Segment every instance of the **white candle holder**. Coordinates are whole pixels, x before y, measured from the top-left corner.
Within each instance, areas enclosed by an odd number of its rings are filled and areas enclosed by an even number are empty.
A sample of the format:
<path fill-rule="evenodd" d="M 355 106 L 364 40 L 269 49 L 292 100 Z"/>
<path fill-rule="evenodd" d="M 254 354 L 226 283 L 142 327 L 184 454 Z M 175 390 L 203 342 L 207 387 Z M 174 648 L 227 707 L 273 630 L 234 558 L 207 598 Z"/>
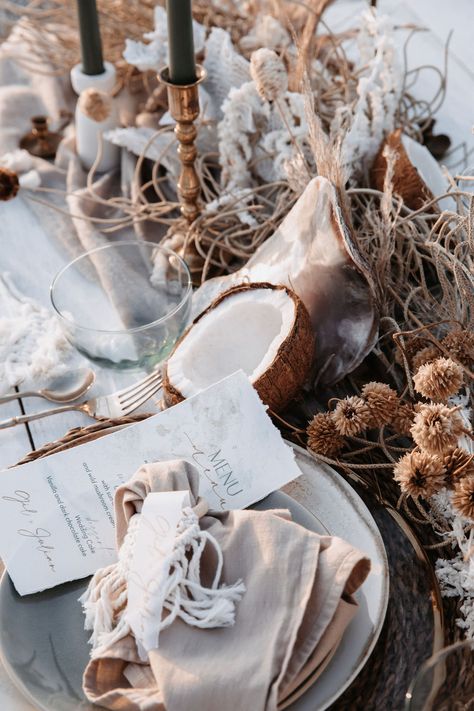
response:
<path fill-rule="evenodd" d="M 78 102 L 76 108 L 75 118 L 76 136 L 76 147 L 77 153 L 84 167 L 88 170 L 94 165 L 101 145 L 101 157 L 96 166 L 97 172 L 107 172 L 118 167 L 120 159 L 120 148 L 103 139 L 103 134 L 108 130 L 115 128 L 119 125 L 118 113 L 115 105 L 110 115 L 104 121 L 97 121 L 84 114 Z M 83 72 L 80 63 L 71 69 L 71 82 L 74 90 L 78 96 L 87 89 L 93 88 L 110 95 L 116 83 L 116 71 L 113 64 L 105 61 L 104 65 L 105 71 L 98 75 L 88 75 Z"/>

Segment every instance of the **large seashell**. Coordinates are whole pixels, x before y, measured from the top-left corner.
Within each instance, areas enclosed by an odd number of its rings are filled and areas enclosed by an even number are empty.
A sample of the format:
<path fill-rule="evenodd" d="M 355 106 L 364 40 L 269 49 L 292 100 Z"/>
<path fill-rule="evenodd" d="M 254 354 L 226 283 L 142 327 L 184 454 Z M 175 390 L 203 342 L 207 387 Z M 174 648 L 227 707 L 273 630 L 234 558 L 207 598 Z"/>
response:
<path fill-rule="evenodd" d="M 288 286 L 296 292 L 308 310 L 317 339 L 316 363 L 320 370 L 320 383 L 331 384 L 339 380 L 358 366 L 374 346 L 378 329 L 374 282 L 369 268 L 359 251 L 353 236 L 344 218 L 336 188 L 327 178 L 317 177 L 312 179 L 299 199 L 275 233 L 258 249 L 245 266 L 234 274 L 209 280 L 198 289 L 193 298 L 193 313 L 198 315 L 222 292 L 239 283 L 262 281 Z"/>

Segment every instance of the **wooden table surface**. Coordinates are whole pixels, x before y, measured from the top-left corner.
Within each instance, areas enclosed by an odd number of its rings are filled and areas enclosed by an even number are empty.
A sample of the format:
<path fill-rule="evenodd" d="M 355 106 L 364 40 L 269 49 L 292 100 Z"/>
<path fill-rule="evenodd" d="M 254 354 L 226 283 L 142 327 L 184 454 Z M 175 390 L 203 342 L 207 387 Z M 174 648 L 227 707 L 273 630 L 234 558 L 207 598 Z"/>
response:
<path fill-rule="evenodd" d="M 423 57 L 423 62 L 443 66 L 443 45 L 449 32 L 453 29 L 446 101 L 438 114 L 437 131 L 449 133 L 454 145 L 462 143 L 472 149 L 474 145 L 472 130 L 474 119 L 474 3 L 470 0 L 414 0 L 403 2 L 395 0 L 379 0 L 378 5 L 394 17 L 399 24 L 412 22 L 430 29 L 413 40 L 410 53 Z M 49 238 L 21 193 L 14 201 L 0 205 L 0 273 L 7 272 L 21 292 L 49 307 L 49 286 L 54 275 L 67 261 L 62 249 Z M 0 469 L 12 466 L 28 452 L 62 436 L 71 427 L 90 424 L 91 420 L 81 413 L 69 413 L 0 431 Z M 7 711 L 29 711 L 33 708 L 15 688 L 0 664 L 0 709 Z M 91 394 L 109 393 L 134 381 L 138 374 L 119 374 L 96 368 L 97 381 Z M 341 27 L 362 3 L 358 0 L 336 0 L 327 17 L 334 27 Z M 21 414 L 20 402 L 1 405 L 0 419 Z M 36 399 L 26 399 L 21 403 L 25 413 L 29 413 L 49 405 Z M 418 92 L 430 94 L 431 77 L 425 76 Z M 469 164 L 474 165 L 474 154 Z"/>

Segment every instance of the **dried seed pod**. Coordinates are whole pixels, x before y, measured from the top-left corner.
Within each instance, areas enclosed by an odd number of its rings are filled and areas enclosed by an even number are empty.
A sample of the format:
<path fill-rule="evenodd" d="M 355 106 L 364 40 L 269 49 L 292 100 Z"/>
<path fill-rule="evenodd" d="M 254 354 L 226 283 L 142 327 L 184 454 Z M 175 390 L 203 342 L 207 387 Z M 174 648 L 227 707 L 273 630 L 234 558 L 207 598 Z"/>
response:
<path fill-rule="evenodd" d="M 430 345 L 423 348 L 414 355 L 412 359 L 412 367 L 414 371 L 426 363 L 432 362 L 434 360 L 440 357 L 441 353 L 440 349 L 433 345 Z"/>
<path fill-rule="evenodd" d="M 110 116 L 112 109 L 112 98 L 107 94 L 95 88 L 89 88 L 82 92 L 78 100 L 78 107 L 83 114 L 92 120 L 99 123 L 104 121 Z"/>
<path fill-rule="evenodd" d="M 474 476 L 471 476 L 463 478 L 455 484 L 451 500 L 453 506 L 459 514 L 469 519 L 474 520 Z"/>
<path fill-rule="evenodd" d="M 348 436 L 354 436 L 371 427 L 372 415 L 366 401 L 360 397 L 352 396 L 339 401 L 335 409 L 331 414 L 335 425 L 340 434 Z"/>
<path fill-rule="evenodd" d="M 433 454 L 443 454 L 456 446 L 458 439 L 463 432 L 464 427 L 462 419 L 455 408 L 449 408 L 444 404 L 424 404 L 417 406 L 417 410 L 411 430 L 412 437 L 419 447 Z"/>
<path fill-rule="evenodd" d="M 443 460 L 446 471 L 446 476 L 447 484 L 451 486 L 457 483 L 457 481 L 466 476 L 474 476 L 474 456 L 470 454 L 462 448 L 456 447 L 445 455 Z"/>
<path fill-rule="evenodd" d="M 17 174 L 6 168 L 0 167 L 0 201 L 7 201 L 14 198 L 17 194 L 20 186 Z"/>
<path fill-rule="evenodd" d="M 452 356 L 466 367 L 472 370 L 474 367 L 474 332 L 467 330 L 462 330 L 449 333 L 440 343 L 452 354 Z"/>
<path fill-rule="evenodd" d="M 368 405 L 372 418 L 371 427 L 381 427 L 391 422 L 395 414 L 398 404 L 398 397 L 397 392 L 388 385 L 384 383 L 376 382 L 370 382 L 365 385 L 362 390 L 362 395 Z"/>
<path fill-rule="evenodd" d="M 326 412 L 315 415 L 309 424 L 307 428 L 308 441 L 307 442 L 309 448 L 317 454 L 332 458 L 338 454 L 343 449 L 345 442 L 344 438 L 340 434 L 336 427 L 331 414 Z"/>
<path fill-rule="evenodd" d="M 411 429 L 414 420 L 415 412 L 413 404 L 409 402 L 399 402 L 396 410 L 392 419 L 391 425 L 396 432 L 401 435 L 408 436 L 411 434 Z"/>
<path fill-rule="evenodd" d="M 427 499 L 444 486 L 445 482 L 445 468 L 442 459 L 438 456 L 423 451 L 415 450 L 403 456 L 396 464 L 394 470 L 394 478 L 399 484 L 402 492 L 414 498 L 422 497 Z"/>
<path fill-rule="evenodd" d="M 463 384 L 463 370 L 461 366 L 449 358 L 438 358 L 421 366 L 420 366 L 413 378 L 415 389 L 423 396 L 436 402 L 442 402 L 446 400 L 457 393 Z"/>
<path fill-rule="evenodd" d="M 288 76 L 282 59 L 272 50 L 266 48 L 262 48 L 252 53 L 250 64 L 250 73 L 256 85 L 257 91 L 263 99 L 270 102 L 275 100 L 287 91 L 288 87 Z"/>

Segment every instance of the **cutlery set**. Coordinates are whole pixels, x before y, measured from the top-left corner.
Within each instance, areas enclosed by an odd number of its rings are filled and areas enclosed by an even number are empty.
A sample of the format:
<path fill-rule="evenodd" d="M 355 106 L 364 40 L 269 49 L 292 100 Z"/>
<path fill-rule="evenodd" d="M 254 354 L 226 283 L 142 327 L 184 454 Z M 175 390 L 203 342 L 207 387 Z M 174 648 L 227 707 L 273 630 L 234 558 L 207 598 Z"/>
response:
<path fill-rule="evenodd" d="M 45 410 L 35 413 L 12 417 L 0 422 L 0 429 L 6 428 L 26 423 L 52 415 L 72 411 L 80 411 L 95 419 L 123 417 L 129 415 L 137 409 L 160 390 L 162 383 L 161 371 L 156 370 L 132 385 L 106 396 L 99 396 L 80 403 L 72 402 L 85 394 L 92 386 L 95 380 L 95 375 L 91 369 L 83 369 L 68 376 L 62 376 L 51 383 L 50 387 L 35 391 L 29 391 L 13 393 L 0 398 L 0 405 L 15 399 L 30 397 L 39 397 L 55 403 L 69 403 L 56 408 Z"/>

